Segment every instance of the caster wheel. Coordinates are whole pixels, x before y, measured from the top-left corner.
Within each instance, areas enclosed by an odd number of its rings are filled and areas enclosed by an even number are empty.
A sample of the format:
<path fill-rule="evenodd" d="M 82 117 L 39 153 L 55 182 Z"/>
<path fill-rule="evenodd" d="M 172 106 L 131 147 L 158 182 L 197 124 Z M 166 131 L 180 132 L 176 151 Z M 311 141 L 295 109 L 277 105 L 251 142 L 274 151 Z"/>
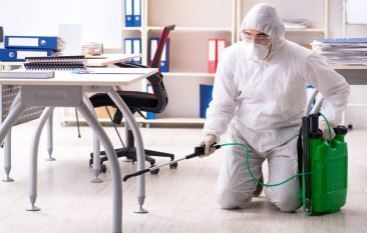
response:
<path fill-rule="evenodd" d="M 106 173 L 107 169 L 107 168 L 105 164 L 103 164 L 102 163 L 100 172 L 102 173 Z"/>
<path fill-rule="evenodd" d="M 177 161 L 176 163 L 173 163 L 169 165 L 170 169 L 177 169 L 178 165 Z"/>
<path fill-rule="evenodd" d="M 157 175 L 159 173 L 159 169 L 156 169 L 149 172 L 153 175 Z"/>
<path fill-rule="evenodd" d="M 352 130 L 353 129 L 353 125 L 351 124 L 349 124 L 348 127 L 349 130 Z"/>
<path fill-rule="evenodd" d="M 93 164 L 93 160 L 91 159 L 89 159 L 89 167 L 91 168 Z"/>

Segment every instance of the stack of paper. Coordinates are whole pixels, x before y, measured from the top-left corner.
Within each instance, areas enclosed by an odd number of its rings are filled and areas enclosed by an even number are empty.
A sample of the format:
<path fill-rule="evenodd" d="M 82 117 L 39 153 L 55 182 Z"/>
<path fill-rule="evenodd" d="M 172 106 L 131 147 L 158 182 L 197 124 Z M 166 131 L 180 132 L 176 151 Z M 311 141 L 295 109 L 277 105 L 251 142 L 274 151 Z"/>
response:
<path fill-rule="evenodd" d="M 103 44 L 95 42 L 89 42 L 89 43 L 82 45 L 82 54 L 84 54 L 86 56 L 92 56 L 101 55 L 103 52 Z"/>
<path fill-rule="evenodd" d="M 45 79 L 54 78 L 54 71 L 33 71 L 25 70 L 17 69 L 19 70 L 4 71 L 0 71 L 0 79 L 29 79 L 27 78 L 34 79 Z"/>
<path fill-rule="evenodd" d="M 367 65 L 367 38 L 341 38 L 339 39 L 322 39 L 316 40 L 311 43 L 313 50 L 317 51 L 326 58 L 327 62 L 334 65 Z"/>
<path fill-rule="evenodd" d="M 286 29 L 304 29 L 308 27 L 308 21 L 305 19 L 282 19 L 283 23 Z"/>

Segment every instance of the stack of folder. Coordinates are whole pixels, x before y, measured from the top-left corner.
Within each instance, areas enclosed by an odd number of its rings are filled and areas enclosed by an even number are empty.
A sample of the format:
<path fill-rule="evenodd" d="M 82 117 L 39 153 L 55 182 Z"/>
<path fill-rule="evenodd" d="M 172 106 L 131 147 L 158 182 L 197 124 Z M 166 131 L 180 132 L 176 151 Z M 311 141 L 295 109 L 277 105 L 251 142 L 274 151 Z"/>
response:
<path fill-rule="evenodd" d="M 312 49 L 317 51 L 324 57 L 325 57 L 328 63 L 334 65 L 367 65 L 367 38 L 341 38 L 337 39 L 322 39 L 316 40 L 311 43 Z"/>
<path fill-rule="evenodd" d="M 125 0 L 125 26 L 128 27 L 141 27 L 142 20 L 141 19 L 141 1 L 143 0 Z"/>
<path fill-rule="evenodd" d="M 307 19 L 302 19 L 302 18 L 300 19 L 282 19 L 283 25 L 284 25 L 286 29 L 303 29 L 308 28 L 308 26 L 309 24 Z"/>
<path fill-rule="evenodd" d="M 57 37 L 51 37 L 29 36 L 5 36 L 4 49 L 0 49 L 0 61 L 25 61 L 25 57 L 28 57 L 52 56 L 56 52 L 62 50 L 64 46 L 62 40 Z"/>

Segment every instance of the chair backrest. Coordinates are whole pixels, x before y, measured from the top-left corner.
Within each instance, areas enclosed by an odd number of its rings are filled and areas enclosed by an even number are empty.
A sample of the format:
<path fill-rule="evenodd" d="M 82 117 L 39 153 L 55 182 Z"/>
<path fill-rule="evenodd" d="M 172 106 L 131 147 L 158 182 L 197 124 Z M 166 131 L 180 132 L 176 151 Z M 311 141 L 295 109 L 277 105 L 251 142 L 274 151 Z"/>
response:
<path fill-rule="evenodd" d="M 149 66 L 153 68 L 160 68 L 161 63 L 161 59 L 164 48 L 168 40 L 169 35 L 171 31 L 175 29 L 175 25 L 170 25 L 164 27 L 160 35 L 157 48 L 153 57 L 152 61 L 151 61 Z"/>
<path fill-rule="evenodd" d="M 140 108 L 136 108 L 131 110 L 140 111 L 146 111 L 156 113 L 160 113 L 164 111 L 168 103 L 168 97 L 162 78 L 164 77 L 159 72 L 155 74 L 148 77 L 147 79 L 150 83 L 154 94 L 157 99 L 157 105 L 153 107 L 147 108 L 148 107 Z M 153 68 L 160 68 L 162 53 L 167 42 L 170 32 L 175 29 L 175 25 L 170 25 L 165 27 L 164 27 L 160 35 L 158 45 L 153 58 L 149 66 Z M 118 63 L 114 65 L 121 67 L 138 68 L 147 67 L 143 65 L 124 63 Z M 116 111 L 115 115 L 120 111 Z"/>
<path fill-rule="evenodd" d="M 150 111 L 156 113 L 160 113 L 164 111 L 168 103 L 168 97 L 164 84 L 162 80 L 163 77 L 161 73 L 157 73 L 157 74 L 151 76 L 147 78 L 151 85 L 154 94 L 157 98 L 158 102 L 157 106 L 151 109 L 147 109 L 144 111 Z M 161 63 L 161 59 L 164 48 L 168 40 L 169 35 L 171 31 L 175 30 L 175 25 L 170 25 L 164 27 L 160 35 L 157 48 L 154 55 L 152 60 L 149 66 L 153 68 L 158 68 L 159 70 Z"/>
<path fill-rule="evenodd" d="M 157 113 L 160 113 L 164 111 L 168 103 L 168 96 L 162 79 L 163 77 L 161 73 L 157 73 L 153 75 L 152 75 L 147 78 L 150 83 L 152 87 L 153 92 L 158 101 L 157 100 L 158 104 L 153 108 L 149 108 L 151 109 L 145 108 L 144 111 L 145 111 Z"/>

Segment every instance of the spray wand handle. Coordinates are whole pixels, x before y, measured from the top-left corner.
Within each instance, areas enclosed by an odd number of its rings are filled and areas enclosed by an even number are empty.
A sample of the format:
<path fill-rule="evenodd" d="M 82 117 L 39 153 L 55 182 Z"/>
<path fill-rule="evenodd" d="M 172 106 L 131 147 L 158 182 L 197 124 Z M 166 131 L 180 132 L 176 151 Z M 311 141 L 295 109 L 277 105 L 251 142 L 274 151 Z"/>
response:
<path fill-rule="evenodd" d="M 205 154 L 205 145 L 203 145 L 195 147 L 194 153 L 186 156 L 185 155 L 185 159 L 190 159 L 195 157 L 200 156 Z M 213 148 L 217 149 L 221 148 L 221 145 L 217 144 L 213 144 L 211 147 L 215 147 Z"/>

